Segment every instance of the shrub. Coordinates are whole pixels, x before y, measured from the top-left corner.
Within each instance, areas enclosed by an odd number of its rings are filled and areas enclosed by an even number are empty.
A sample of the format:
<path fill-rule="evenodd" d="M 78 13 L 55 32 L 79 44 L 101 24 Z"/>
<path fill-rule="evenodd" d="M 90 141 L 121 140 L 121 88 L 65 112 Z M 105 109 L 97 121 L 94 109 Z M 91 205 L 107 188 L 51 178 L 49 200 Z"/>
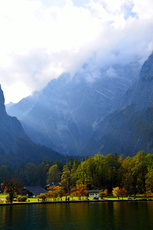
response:
<path fill-rule="evenodd" d="M 153 194 L 151 190 L 150 190 L 146 192 L 146 196 L 149 197 L 153 196 Z"/>
<path fill-rule="evenodd" d="M 9 201 L 10 200 L 10 196 L 8 194 L 6 197 L 6 201 Z"/>
<path fill-rule="evenodd" d="M 27 197 L 25 196 L 18 196 L 17 199 L 18 202 L 25 202 L 27 199 Z"/>
<path fill-rule="evenodd" d="M 41 199 L 44 201 L 47 199 L 47 195 L 45 193 L 41 193 L 41 194 L 36 196 L 36 198 Z"/>
<path fill-rule="evenodd" d="M 104 191 L 99 193 L 99 196 L 102 200 L 103 198 L 103 197 L 107 196 L 108 192 L 108 190 L 106 188 Z"/>

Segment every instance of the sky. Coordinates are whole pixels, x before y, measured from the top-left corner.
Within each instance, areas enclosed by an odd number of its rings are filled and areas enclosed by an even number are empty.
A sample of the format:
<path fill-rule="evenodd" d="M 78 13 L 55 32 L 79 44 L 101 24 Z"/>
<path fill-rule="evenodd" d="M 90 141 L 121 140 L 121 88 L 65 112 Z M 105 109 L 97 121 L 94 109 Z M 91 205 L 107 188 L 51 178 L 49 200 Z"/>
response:
<path fill-rule="evenodd" d="M 56 78 L 64 72 L 70 72 L 72 76 L 87 60 L 92 60 L 91 63 L 97 68 L 101 65 L 112 64 L 116 62 L 121 62 L 128 63 L 138 58 L 143 63 L 153 50 L 153 0 L 58 0 L 0 0 L 0 83 L 4 93 L 5 99 L 5 103 L 16 102 L 38 90 L 41 90 L 51 79 Z"/>

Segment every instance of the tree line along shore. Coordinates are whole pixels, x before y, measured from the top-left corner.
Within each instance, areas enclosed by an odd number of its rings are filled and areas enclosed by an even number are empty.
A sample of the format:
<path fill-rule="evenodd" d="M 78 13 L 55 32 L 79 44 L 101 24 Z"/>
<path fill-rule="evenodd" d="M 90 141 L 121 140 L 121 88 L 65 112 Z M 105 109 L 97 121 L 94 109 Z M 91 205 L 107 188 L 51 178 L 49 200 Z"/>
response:
<path fill-rule="evenodd" d="M 54 194 L 59 188 L 58 195 L 60 192 L 68 196 L 75 192 L 74 196 L 80 197 L 76 193 L 79 190 L 77 186 L 80 186 L 80 192 L 81 190 L 81 185 L 84 191 L 94 189 L 99 189 L 103 190 L 103 193 L 107 191 L 107 195 L 113 194 L 113 190 L 116 190 L 116 197 L 125 196 L 129 196 L 133 195 L 135 199 L 135 197 L 141 194 L 144 196 L 152 197 L 153 185 L 153 153 L 146 154 L 145 151 L 139 151 L 135 156 L 129 157 L 119 156 L 116 154 L 109 154 L 105 156 L 98 154 L 94 156 L 89 157 L 80 161 L 76 159 L 68 158 L 65 163 L 61 161 L 49 162 L 42 162 L 38 165 L 28 162 L 22 165 L 18 166 L 12 166 L 0 165 L 0 181 L 2 186 L 2 192 L 5 187 L 5 182 L 6 178 L 19 178 L 20 183 L 23 185 L 39 185 L 44 187 L 48 184 L 48 188 L 58 183 L 58 186 L 54 186 L 50 191 Z M 81 195 L 82 198 L 85 195 Z"/>

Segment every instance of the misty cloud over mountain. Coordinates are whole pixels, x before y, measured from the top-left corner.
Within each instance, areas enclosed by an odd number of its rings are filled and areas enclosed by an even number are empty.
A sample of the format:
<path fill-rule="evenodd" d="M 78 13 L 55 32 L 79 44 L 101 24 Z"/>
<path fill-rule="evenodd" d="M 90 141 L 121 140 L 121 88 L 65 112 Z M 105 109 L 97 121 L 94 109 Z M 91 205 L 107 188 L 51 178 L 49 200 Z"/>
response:
<path fill-rule="evenodd" d="M 138 80 L 126 93 L 123 100 L 122 105 L 120 108 L 108 116 L 99 124 L 90 141 L 85 147 L 84 150 L 85 155 L 91 154 L 91 155 L 97 152 L 104 154 L 109 152 L 122 154 L 129 155 L 133 155 L 139 151 L 144 150 L 148 153 L 153 153 L 153 90 L 153 52 L 149 57 L 147 61 L 144 63 L 140 72 Z"/>
<path fill-rule="evenodd" d="M 120 63 L 112 65 L 101 65 L 101 68 L 91 68 L 91 60 L 85 63 L 76 73 L 72 78 L 70 73 L 63 74 L 58 78 L 50 81 L 46 87 L 43 90 L 32 96 L 21 100 L 18 104 L 8 107 L 7 111 L 11 115 L 17 116 L 20 120 L 28 136 L 35 142 L 52 148 L 61 153 L 71 155 L 80 154 L 92 137 L 95 131 L 104 118 L 119 108 L 122 104 L 123 97 L 128 89 L 138 80 L 138 76 L 141 66 L 138 60 L 129 64 L 125 63 Z"/>
<path fill-rule="evenodd" d="M 0 47 L 1 51 L 0 58 L 0 81 L 3 87 L 6 100 L 6 104 L 11 101 L 16 102 L 20 99 L 29 95 L 34 91 L 42 90 L 50 80 L 56 78 L 64 72 L 69 72 L 73 77 L 83 65 L 86 61 L 92 72 L 112 65 L 119 64 L 127 65 L 139 59 L 141 65 L 145 61 L 153 49 L 153 43 L 152 39 L 153 31 L 153 4 L 152 0 L 141 1 L 137 0 L 119 0 L 115 1 L 111 0 L 65 0 L 61 1 L 35 0 L 13 0 L 15 1 L 7 0 L 0 3 L 0 22 L 1 30 Z"/>

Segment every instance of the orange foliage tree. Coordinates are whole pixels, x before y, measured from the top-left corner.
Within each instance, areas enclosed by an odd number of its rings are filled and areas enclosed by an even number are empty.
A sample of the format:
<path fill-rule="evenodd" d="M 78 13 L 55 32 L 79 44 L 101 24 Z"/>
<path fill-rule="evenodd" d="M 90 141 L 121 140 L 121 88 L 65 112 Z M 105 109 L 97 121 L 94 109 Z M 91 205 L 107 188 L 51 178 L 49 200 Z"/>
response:
<path fill-rule="evenodd" d="M 54 198 L 55 196 L 54 197 L 54 192 L 50 191 L 46 194 L 48 198 Z"/>
<path fill-rule="evenodd" d="M 50 187 L 50 190 L 52 191 L 48 192 L 47 196 L 51 198 L 57 198 L 57 197 L 61 198 L 63 196 L 65 192 L 64 193 L 63 187 L 58 186 L 54 186 L 54 185 Z"/>
<path fill-rule="evenodd" d="M 80 185 L 76 185 L 76 192 L 75 192 L 77 197 L 81 198 L 81 196 L 87 196 L 88 192 L 87 191 L 87 187 L 85 185 L 81 184 Z"/>
<path fill-rule="evenodd" d="M 123 200 L 123 197 L 127 195 L 127 190 L 124 188 L 115 187 L 114 189 L 113 187 L 112 194 L 117 197 L 118 197 L 118 200 L 120 196 L 121 196 Z"/>
<path fill-rule="evenodd" d="M 149 191 L 146 191 L 146 196 L 148 197 L 152 197 L 153 195 L 152 191 L 151 190 L 147 190 Z"/>
<path fill-rule="evenodd" d="M 123 200 L 123 196 L 124 198 L 127 194 L 127 190 L 125 188 L 121 188 L 120 191 L 120 195 L 122 198 Z"/>
<path fill-rule="evenodd" d="M 1 189 L 3 190 L 4 194 L 8 194 L 7 193 L 9 194 L 9 199 L 11 203 L 12 203 L 15 193 L 19 193 L 19 192 L 21 188 L 21 184 L 19 179 L 13 178 L 7 178 L 7 180 L 6 178 L 2 184 L 1 182 Z"/>

